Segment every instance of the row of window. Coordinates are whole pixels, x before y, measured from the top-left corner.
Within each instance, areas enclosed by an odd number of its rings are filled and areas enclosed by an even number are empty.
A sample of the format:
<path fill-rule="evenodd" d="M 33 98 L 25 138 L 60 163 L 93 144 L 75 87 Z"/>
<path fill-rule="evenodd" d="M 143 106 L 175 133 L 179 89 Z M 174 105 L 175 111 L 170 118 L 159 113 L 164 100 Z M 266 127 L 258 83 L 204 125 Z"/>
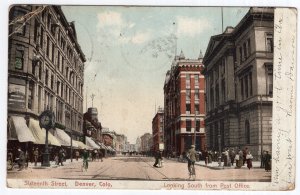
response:
<path fill-rule="evenodd" d="M 187 119 L 186 122 L 186 130 L 187 132 L 191 132 L 192 128 L 192 120 Z M 200 132 L 200 120 L 196 120 L 196 132 Z"/>
<path fill-rule="evenodd" d="M 66 42 L 68 36 L 64 35 L 62 30 L 58 22 L 55 21 L 50 12 L 50 10 L 47 12 L 46 8 L 42 13 L 41 19 L 40 21 L 46 25 L 47 29 L 52 33 L 48 35 L 51 35 L 58 42 L 58 46 L 62 49 L 63 53 L 65 53 L 71 64 L 73 64 L 75 69 L 83 76 L 83 69 L 82 64 L 79 59 L 77 52 L 73 51 L 73 47 L 71 41 L 68 45 Z M 41 48 L 44 48 L 44 42 L 45 30 L 37 19 L 35 19 L 34 32 L 34 39 L 35 43 L 39 43 Z M 51 41 L 49 36 L 46 36 L 47 42 L 47 48 L 46 50 L 49 58 L 50 45 L 49 45 Z M 51 58 L 53 62 L 55 62 L 54 61 L 53 53 Z M 55 44 L 51 44 L 52 46 L 52 50 L 54 50 L 53 45 Z M 47 17 L 45 16 L 48 15 Z M 59 62 L 58 65 L 59 67 Z"/>
<path fill-rule="evenodd" d="M 191 74 L 186 74 L 186 88 L 189 89 L 191 88 Z M 199 87 L 199 74 L 195 74 L 194 76 L 195 86 L 196 88 Z"/>
<path fill-rule="evenodd" d="M 186 105 L 186 114 L 191 114 L 191 105 L 192 104 L 188 103 Z M 199 102 L 197 105 L 196 103 L 194 108 L 195 110 L 195 114 L 199 114 L 200 113 L 199 110 Z"/>

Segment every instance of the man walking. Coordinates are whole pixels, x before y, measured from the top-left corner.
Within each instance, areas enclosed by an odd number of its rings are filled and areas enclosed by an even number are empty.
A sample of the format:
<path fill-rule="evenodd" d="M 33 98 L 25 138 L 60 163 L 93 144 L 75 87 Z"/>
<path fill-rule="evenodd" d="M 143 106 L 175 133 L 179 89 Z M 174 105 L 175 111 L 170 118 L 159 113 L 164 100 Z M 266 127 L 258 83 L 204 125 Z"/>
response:
<path fill-rule="evenodd" d="M 23 151 L 22 152 L 21 148 L 18 148 L 19 155 L 17 159 L 18 161 L 19 168 L 18 171 L 19 171 L 23 170 L 25 162 L 25 155 Z"/>
<path fill-rule="evenodd" d="M 35 148 L 34 153 L 33 151 L 34 159 L 34 164 L 35 162 L 34 166 L 37 166 L 38 159 L 39 153 L 38 148 Z"/>
<path fill-rule="evenodd" d="M 194 164 L 195 166 L 196 156 L 195 145 L 191 145 L 191 147 L 187 154 L 188 165 L 189 177 L 190 178 L 191 178 L 193 177 L 194 181 L 196 176 L 195 172 L 195 169 Z"/>
<path fill-rule="evenodd" d="M 159 162 L 159 160 L 162 160 L 162 155 L 160 151 L 158 150 L 155 156 L 155 162 L 153 166 L 155 167 L 159 167 L 157 165 Z"/>

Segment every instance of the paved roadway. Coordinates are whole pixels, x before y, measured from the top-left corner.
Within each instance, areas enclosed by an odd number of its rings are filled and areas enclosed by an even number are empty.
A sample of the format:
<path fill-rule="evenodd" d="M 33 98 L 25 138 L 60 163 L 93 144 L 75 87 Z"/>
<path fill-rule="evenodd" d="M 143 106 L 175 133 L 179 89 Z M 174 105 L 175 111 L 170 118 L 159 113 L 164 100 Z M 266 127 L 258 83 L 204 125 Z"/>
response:
<path fill-rule="evenodd" d="M 160 168 L 156 168 L 152 166 L 154 162 L 154 158 L 133 156 L 132 157 L 126 156 L 119 156 L 117 157 L 105 158 L 103 162 L 97 161 L 89 162 L 89 168 L 86 173 L 81 170 L 82 161 L 73 160 L 73 162 L 62 166 L 47 168 L 34 168 L 30 166 L 28 169 L 20 171 L 15 170 L 7 172 L 7 178 L 24 179 L 56 179 L 78 179 L 83 180 L 87 179 L 92 180 L 164 180 L 188 180 L 189 176 L 188 177 L 187 163 L 183 163 L 171 160 L 164 159 L 164 167 Z M 238 169 L 231 168 L 231 169 L 214 170 L 200 166 L 196 166 L 196 180 L 215 181 L 258 181 L 269 182 L 271 179 L 271 172 L 265 172 L 264 169 L 253 169 L 249 170 L 245 167 Z"/>

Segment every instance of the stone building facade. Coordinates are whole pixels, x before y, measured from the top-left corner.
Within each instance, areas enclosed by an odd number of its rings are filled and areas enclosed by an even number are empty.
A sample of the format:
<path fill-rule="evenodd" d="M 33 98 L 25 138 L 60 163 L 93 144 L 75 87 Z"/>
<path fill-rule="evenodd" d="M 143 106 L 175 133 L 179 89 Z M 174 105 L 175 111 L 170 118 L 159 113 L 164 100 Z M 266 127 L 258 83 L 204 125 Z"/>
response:
<path fill-rule="evenodd" d="M 263 150 L 271 151 L 272 139 L 272 104 L 273 82 L 273 42 L 274 20 L 274 9 L 270 8 L 251 8 L 235 28 L 229 27 L 221 34 L 212 36 L 206 51 L 203 61 L 205 65 L 204 73 L 206 81 L 206 116 L 205 123 L 208 149 L 219 151 L 225 148 L 238 148 L 243 149 L 247 147 L 257 159 Z"/>
<path fill-rule="evenodd" d="M 56 121 L 59 127 L 67 132 L 76 140 L 82 140 L 83 108 L 84 63 L 86 59 L 77 40 L 75 26 L 74 22 L 68 22 L 59 6 L 53 6 L 18 5 L 11 7 L 9 14 L 9 40 L 8 57 L 9 61 L 8 68 L 8 119 L 12 116 L 25 117 L 28 122 L 32 120 L 37 121 L 39 116 L 44 110 L 49 109 L 55 113 Z"/>
<path fill-rule="evenodd" d="M 181 51 L 180 55 L 175 57 L 171 69 L 167 72 L 164 87 L 164 133 L 165 149 L 167 153 L 181 153 L 189 148 L 193 143 L 196 147 L 196 150 L 204 150 L 205 144 L 205 127 L 204 123 L 205 111 L 204 89 L 205 85 L 204 75 L 200 74 L 203 68 L 202 59 L 203 57 L 201 51 L 198 59 L 186 59 L 182 51 Z"/>

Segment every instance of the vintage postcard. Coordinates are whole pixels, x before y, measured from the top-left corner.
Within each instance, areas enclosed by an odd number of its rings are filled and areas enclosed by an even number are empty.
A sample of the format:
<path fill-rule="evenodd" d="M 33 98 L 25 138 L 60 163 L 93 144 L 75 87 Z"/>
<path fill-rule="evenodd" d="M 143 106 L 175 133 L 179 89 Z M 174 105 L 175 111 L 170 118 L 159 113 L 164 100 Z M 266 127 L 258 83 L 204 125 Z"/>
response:
<path fill-rule="evenodd" d="M 6 95 L 7 108 L 4 122 L 7 126 L 6 141 L 6 188 L 106 189 L 183 190 L 234 190 L 238 191 L 269 190 L 294 190 L 296 173 L 296 97 L 297 9 L 285 7 L 222 7 L 183 6 L 83 5 L 13 4 L 8 9 L 8 24 L 7 71 Z"/>

